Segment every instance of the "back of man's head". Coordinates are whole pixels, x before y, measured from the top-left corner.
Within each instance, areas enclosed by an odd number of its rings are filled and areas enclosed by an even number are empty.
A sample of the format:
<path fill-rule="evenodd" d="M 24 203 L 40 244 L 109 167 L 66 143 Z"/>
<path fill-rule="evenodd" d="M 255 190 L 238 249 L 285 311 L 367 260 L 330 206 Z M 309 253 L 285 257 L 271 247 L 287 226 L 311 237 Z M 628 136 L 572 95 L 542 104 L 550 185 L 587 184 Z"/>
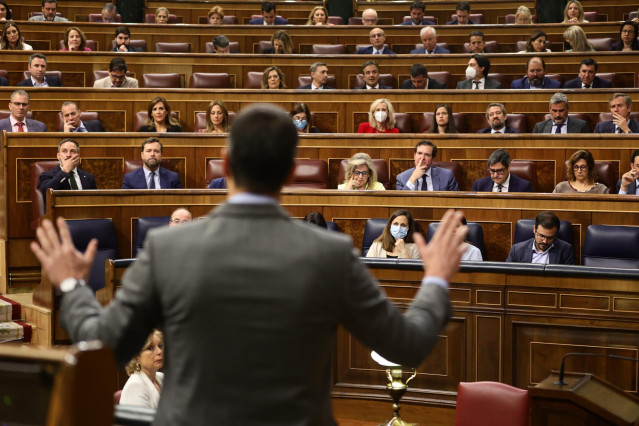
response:
<path fill-rule="evenodd" d="M 231 174 L 236 187 L 249 192 L 260 194 L 274 194 L 279 192 L 289 175 L 294 165 L 298 135 L 297 130 L 287 112 L 275 106 L 266 104 L 255 104 L 243 110 L 234 121 L 228 141 L 228 162 Z"/>

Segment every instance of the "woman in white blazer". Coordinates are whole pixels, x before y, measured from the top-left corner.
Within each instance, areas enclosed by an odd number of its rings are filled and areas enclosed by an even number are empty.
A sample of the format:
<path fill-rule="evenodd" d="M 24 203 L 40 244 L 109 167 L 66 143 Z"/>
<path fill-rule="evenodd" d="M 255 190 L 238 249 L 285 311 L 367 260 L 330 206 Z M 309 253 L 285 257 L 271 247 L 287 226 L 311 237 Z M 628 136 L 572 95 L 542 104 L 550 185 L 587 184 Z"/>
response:
<path fill-rule="evenodd" d="M 140 353 L 126 366 L 126 370 L 129 377 L 122 391 L 120 400 L 120 404 L 142 406 L 157 408 L 163 384 L 163 373 L 157 371 L 163 367 L 163 336 L 160 331 L 154 330 L 145 343 Z"/>

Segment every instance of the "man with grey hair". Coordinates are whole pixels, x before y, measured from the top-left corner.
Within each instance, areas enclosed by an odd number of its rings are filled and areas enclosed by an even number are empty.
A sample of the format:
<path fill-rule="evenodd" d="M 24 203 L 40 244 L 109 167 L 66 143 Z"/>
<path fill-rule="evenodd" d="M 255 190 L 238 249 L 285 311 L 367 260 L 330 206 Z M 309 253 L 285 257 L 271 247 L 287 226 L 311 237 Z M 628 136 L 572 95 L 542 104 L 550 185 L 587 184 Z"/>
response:
<path fill-rule="evenodd" d="M 42 14 L 33 16 L 29 18 L 29 21 L 38 21 L 61 22 L 68 22 L 68 19 L 57 15 L 57 8 L 58 4 L 57 0 L 42 0 Z"/>
<path fill-rule="evenodd" d="M 632 106 L 632 99 L 627 95 L 623 93 L 614 93 L 609 100 L 609 106 L 612 117 L 613 120 L 598 122 L 593 133 L 598 133 L 639 134 L 639 122 L 633 119 L 630 119 L 630 115 Z"/>
<path fill-rule="evenodd" d="M 335 89 L 335 88 L 327 85 L 328 77 L 328 68 L 326 63 L 316 62 L 311 65 L 309 69 L 310 73 L 312 79 L 311 84 L 305 85 L 298 87 L 298 89 L 317 90 L 324 90 Z"/>
<path fill-rule="evenodd" d="M 61 113 L 63 121 L 63 132 L 104 132 L 105 130 L 99 120 L 89 120 L 83 121 L 81 118 L 82 112 L 76 102 L 72 101 L 65 101 L 61 107 Z"/>
<path fill-rule="evenodd" d="M 549 104 L 549 110 L 551 118 L 535 124 L 533 133 L 590 133 L 590 129 L 586 121 L 575 118 L 569 117 L 569 100 L 565 94 L 558 92 L 551 97 Z"/>
<path fill-rule="evenodd" d="M 520 133 L 519 131 L 505 125 L 508 117 L 505 106 L 501 103 L 495 103 L 497 102 L 489 104 L 486 110 L 486 119 L 490 127 L 479 130 L 477 133 L 490 133 L 492 134 L 497 133 Z"/>
<path fill-rule="evenodd" d="M 428 26 L 420 29 L 420 38 L 424 46 L 410 51 L 410 54 L 449 54 L 450 51 L 442 47 L 437 45 L 437 37 L 435 28 Z"/>
<path fill-rule="evenodd" d="M 231 53 L 230 50 L 230 41 L 227 36 L 223 35 L 218 35 L 212 41 L 214 49 L 213 53 L 222 54 L 227 54 Z"/>
<path fill-rule="evenodd" d="M 365 9 L 362 13 L 362 24 L 365 26 L 373 26 L 377 25 L 378 20 L 378 16 L 376 11 L 374 9 L 370 8 L 369 9 Z"/>
<path fill-rule="evenodd" d="M 8 132 L 46 132 L 48 127 L 42 122 L 26 118 L 30 104 L 30 95 L 25 91 L 20 89 L 12 92 L 9 103 L 10 117 L 0 120 L 0 131 L 5 130 Z"/>
<path fill-rule="evenodd" d="M 532 184 L 528 180 L 522 179 L 510 172 L 510 167 L 511 159 L 508 152 L 503 149 L 496 149 L 489 157 L 487 161 L 489 176 L 476 180 L 473 184 L 472 191 L 477 192 L 533 192 Z"/>
<path fill-rule="evenodd" d="M 97 22 L 106 23 L 112 23 L 116 22 L 117 10 L 116 5 L 112 3 L 108 3 L 102 8 L 101 13 L 102 16 L 100 21 Z"/>

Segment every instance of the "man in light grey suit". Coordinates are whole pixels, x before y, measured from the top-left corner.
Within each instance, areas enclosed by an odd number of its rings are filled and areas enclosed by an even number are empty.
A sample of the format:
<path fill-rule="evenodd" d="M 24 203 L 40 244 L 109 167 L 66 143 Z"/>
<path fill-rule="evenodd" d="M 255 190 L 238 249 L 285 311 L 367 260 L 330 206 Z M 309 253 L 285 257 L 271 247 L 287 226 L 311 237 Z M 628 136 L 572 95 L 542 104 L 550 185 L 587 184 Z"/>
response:
<path fill-rule="evenodd" d="M 26 118 L 29 108 L 30 97 L 26 91 L 20 89 L 12 92 L 9 104 L 10 114 L 8 118 L 0 120 L 0 131 L 5 130 L 8 132 L 46 132 L 47 128 L 45 124 L 39 121 Z"/>
<path fill-rule="evenodd" d="M 467 79 L 462 81 L 458 82 L 456 89 L 473 89 L 477 90 L 488 89 L 501 89 L 501 83 L 487 78 L 490 68 L 490 60 L 483 55 L 479 54 L 473 54 L 470 59 L 466 71 L 466 75 Z"/>
<path fill-rule="evenodd" d="M 38 21 L 61 22 L 68 22 L 68 19 L 57 15 L 57 7 L 58 5 L 57 0 L 42 0 L 42 15 L 31 16 L 28 21 Z"/>
<path fill-rule="evenodd" d="M 426 140 L 419 141 L 414 149 L 414 155 L 415 167 L 407 170 L 401 173 L 397 176 L 396 185 L 396 190 L 439 191 L 458 191 L 458 184 L 452 172 L 446 169 L 432 166 L 432 162 L 437 153 L 437 147 L 433 142 Z"/>
<path fill-rule="evenodd" d="M 203 220 L 176 228 L 163 227 L 148 233 L 144 249 L 123 278 L 123 284 L 110 306 L 102 310 L 92 291 L 80 280 L 87 278 L 97 247 L 97 240 L 90 243 L 84 255 L 75 250 L 63 218 L 58 220 L 62 243 L 51 222 L 46 219 L 37 233 L 40 242 L 30 245 L 50 279 L 63 293 L 61 311 L 62 323 L 73 340 L 98 339 L 111 348 L 122 365 L 138 352 L 153 327 L 161 326 L 165 340 L 164 385 L 154 425 L 224 424 L 335 425 L 331 409 L 331 373 L 333 344 L 338 324 L 343 324 L 355 337 L 387 359 L 408 366 L 418 366 L 437 342 L 437 335 L 451 314 L 447 283 L 458 268 L 466 230 L 453 234 L 462 217 L 460 213 L 447 212 L 433 240 L 426 246 L 420 234 L 414 237 L 428 270 L 414 301 L 404 315 L 387 300 L 363 264 L 355 256 L 350 238 L 293 220 L 278 203 L 280 189 L 293 170 L 298 134 L 287 112 L 270 105 L 254 105 L 243 110 L 234 121 L 224 159 L 230 199 Z"/>
<path fill-rule="evenodd" d="M 108 76 L 95 81 L 93 87 L 96 88 L 138 88 L 138 80 L 134 78 L 126 76 L 127 70 L 127 65 L 125 60 L 119 56 L 110 61 L 108 72 Z"/>
<path fill-rule="evenodd" d="M 569 117 L 569 100 L 565 94 L 558 92 L 551 97 L 549 104 L 549 110 L 551 117 L 545 121 L 536 123 L 532 133 L 560 133 L 564 134 L 569 133 L 591 133 L 588 123 L 583 120 Z"/>

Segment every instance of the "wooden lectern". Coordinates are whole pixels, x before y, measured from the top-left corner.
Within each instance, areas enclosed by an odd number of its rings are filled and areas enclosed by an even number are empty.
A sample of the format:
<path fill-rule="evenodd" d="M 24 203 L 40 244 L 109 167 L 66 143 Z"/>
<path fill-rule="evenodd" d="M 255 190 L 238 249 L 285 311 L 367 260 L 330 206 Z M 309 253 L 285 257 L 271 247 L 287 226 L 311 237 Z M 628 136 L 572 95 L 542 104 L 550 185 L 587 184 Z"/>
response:
<path fill-rule="evenodd" d="M 531 399 L 531 426 L 564 426 L 639 425 L 639 399 L 625 392 L 621 389 L 591 374 L 575 373 L 566 373 L 564 379 L 567 384 L 562 386 L 558 385 L 559 373 L 553 372 L 539 384 L 529 388 L 529 395 Z"/>

